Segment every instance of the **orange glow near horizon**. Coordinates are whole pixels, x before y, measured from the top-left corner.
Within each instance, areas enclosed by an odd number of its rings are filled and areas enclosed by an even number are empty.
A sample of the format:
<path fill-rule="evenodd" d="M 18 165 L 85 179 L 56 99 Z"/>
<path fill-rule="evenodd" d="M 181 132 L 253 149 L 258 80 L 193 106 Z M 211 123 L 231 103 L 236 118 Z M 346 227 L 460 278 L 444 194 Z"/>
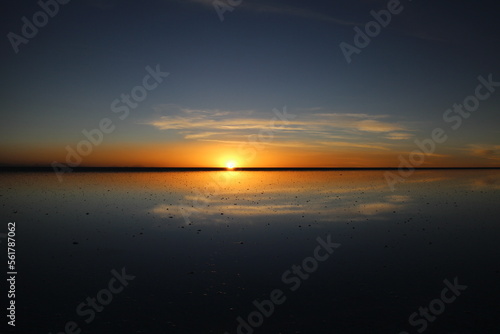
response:
<path fill-rule="evenodd" d="M 257 168 L 294 167 L 398 167 L 400 163 L 399 156 L 408 157 L 408 153 L 404 150 L 395 150 L 379 151 L 362 148 L 348 150 L 340 147 L 333 147 L 326 149 L 309 149 L 286 147 L 269 147 L 259 150 L 239 150 L 238 146 L 208 143 L 190 142 L 177 142 L 168 144 L 154 143 L 147 143 L 105 144 L 94 148 L 90 155 L 81 156 L 81 162 L 76 166 L 69 165 L 67 152 L 64 146 L 46 145 L 40 144 L 27 147 L 16 147 L 5 148 L 5 153 L 0 162 L 7 165 L 38 166 L 50 166 L 53 161 L 73 167 L 221 167 L 229 169 L 251 167 Z M 443 155 L 427 156 L 422 167 L 465 167 L 498 166 L 498 162 L 491 160 L 487 160 L 472 156 Z M 69 162 L 75 161 L 75 157 L 71 156 Z"/>

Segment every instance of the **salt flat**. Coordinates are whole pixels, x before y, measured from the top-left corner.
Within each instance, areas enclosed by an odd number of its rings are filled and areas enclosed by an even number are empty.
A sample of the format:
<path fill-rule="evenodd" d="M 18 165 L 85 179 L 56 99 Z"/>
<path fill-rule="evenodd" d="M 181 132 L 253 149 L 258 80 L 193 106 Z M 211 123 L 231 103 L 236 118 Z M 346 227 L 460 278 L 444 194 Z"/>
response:
<path fill-rule="evenodd" d="M 233 333 L 254 331 L 258 333 L 392 333 L 425 331 L 429 333 L 498 333 L 499 263 L 500 170 L 429 170 L 416 172 L 392 192 L 381 171 L 225 171 L 146 173 L 71 173 L 60 184 L 52 173 L 0 173 L 1 211 L 5 228 L 8 221 L 16 221 L 18 282 L 16 303 L 20 329 L 24 333 L 62 333 L 68 323 L 74 322 L 83 333 Z M 122 269 L 132 278 L 122 287 L 116 278 Z M 331 254 L 317 239 L 338 244 Z M 280 297 L 271 305 L 273 291 L 281 291 Z M 455 292 L 449 284 L 462 287 Z M 102 290 L 119 291 L 109 294 Z"/>

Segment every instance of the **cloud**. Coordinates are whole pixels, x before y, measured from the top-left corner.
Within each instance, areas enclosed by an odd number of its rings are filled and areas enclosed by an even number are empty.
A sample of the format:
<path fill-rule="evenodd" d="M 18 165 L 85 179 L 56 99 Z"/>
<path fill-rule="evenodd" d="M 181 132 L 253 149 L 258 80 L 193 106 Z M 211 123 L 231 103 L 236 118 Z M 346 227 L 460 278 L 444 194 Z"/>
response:
<path fill-rule="evenodd" d="M 203 133 L 191 134 L 186 134 L 184 138 L 187 139 L 203 139 L 205 138 L 223 134 L 223 132 L 201 132 Z"/>
<path fill-rule="evenodd" d="M 466 148 L 466 151 L 468 151 L 470 155 L 490 160 L 500 161 L 500 145 L 486 145 L 482 144 L 478 145 L 472 144 Z"/>
<path fill-rule="evenodd" d="M 255 144 L 257 147 L 262 146 L 278 146 L 284 148 L 288 147 L 291 148 L 295 148 L 308 149 L 319 148 L 324 147 L 319 143 L 308 143 L 296 141 L 283 141 L 279 142 L 273 141 L 263 141 Z M 242 141 L 232 140 L 227 140 L 207 139 L 203 139 L 200 141 L 209 142 L 216 142 L 216 143 L 232 145 L 236 146 L 248 144 L 250 142 L 247 140 Z"/>
<path fill-rule="evenodd" d="M 359 131 L 375 132 L 379 133 L 380 132 L 384 132 L 397 131 L 406 130 L 401 126 L 393 123 L 381 122 L 376 120 L 370 119 L 366 120 L 362 120 L 357 123 L 357 127 Z"/>
<path fill-rule="evenodd" d="M 389 150 L 389 148 L 380 145 L 362 144 L 350 142 L 322 142 L 320 143 L 327 146 L 342 147 L 365 148 L 371 149 L 384 150 Z"/>
<path fill-rule="evenodd" d="M 390 121 L 389 115 L 372 115 L 361 113 L 328 113 L 316 108 L 314 112 L 304 112 L 282 122 L 273 112 L 265 113 L 249 110 L 232 111 L 215 109 L 197 109 L 187 108 L 175 105 L 159 105 L 154 107 L 157 114 L 154 120 L 144 123 L 161 130 L 169 130 L 177 133 L 187 140 L 209 141 L 230 144 L 240 144 L 249 140 L 250 136 L 265 138 L 265 140 L 259 140 L 267 145 L 289 147 L 316 148 L 342 148 L 359 148 L 379 150 L 388 150 L 393 147 L 387 140 L 409 139 L 412 135 L 405 125 Z"/>
<path fill-rule="evenodd" d="M 316 115 L 322 117 L 326 117 L 339 118 L 337 117 L 351 118 L 360 119 L 358 118 L 364 119 L 368 118 L 373 119 L 386 118 L 390 116 L 386 115 L 372 115 L 364 113 L 319 113 Z M 324 110 L 321 107 L 320 110 Z"/>
<path fill-rule="evenodd" d="M 362 113 L 317 113 L 313 116 L 318 120 L 318 124 L 323 124 L 326 122 L 332 122 L 331 127 L 339 128 L 351 131 L 374 133 L 382 133 L 386 134 L 397 130 L 400 138 L 403 134 L 410 135 L 410 134 L 403 131 L 410 131 L 404 125 L 393 122 L 383 121 L 379 119 L 388 119 L 390 115 L 373 115 Z M 392 138 L 387 139 L 395 139 L 396 136 L 393 134 Z"/>
<path fill-rule="evenodd" d="M 272 4 L 247 0 L 244 0 L 235 8 L 256 13 L 268 13 L 289 16 L 299 17 L 312 20 L 325 21 L 341 25 L 351 26 L 360 24 L 359 22 L 355 22 L 348 20 L 344 20 L 333 17 L 320 12 L 311 10 L 306 8 L 280 4 Z M 202 5 L 214 8 L 214 0 L 186 0 L 189 2 Z M 224 0 L 223 3 L 227 3 Z"/>
<path fill-rule="evenodd" d="M 407 140 L 413 137 L 413 135 L 409 133 L 397 132 L 390 132 L 392 133 L 388 133 L 385 137 L 386 139 L 395 140 Z"/>

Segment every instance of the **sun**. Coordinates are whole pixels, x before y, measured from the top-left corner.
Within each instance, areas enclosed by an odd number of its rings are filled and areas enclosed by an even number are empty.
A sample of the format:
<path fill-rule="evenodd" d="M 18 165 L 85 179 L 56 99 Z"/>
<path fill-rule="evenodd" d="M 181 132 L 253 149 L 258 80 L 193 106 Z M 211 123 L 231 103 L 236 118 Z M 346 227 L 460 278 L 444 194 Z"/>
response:
<path fill-rule="evenodd" d="M 233 161 L 229 161 L 226 163 L 226 167 L 229 169 L 234 169 L 236 167 L 236 163 Z"/>

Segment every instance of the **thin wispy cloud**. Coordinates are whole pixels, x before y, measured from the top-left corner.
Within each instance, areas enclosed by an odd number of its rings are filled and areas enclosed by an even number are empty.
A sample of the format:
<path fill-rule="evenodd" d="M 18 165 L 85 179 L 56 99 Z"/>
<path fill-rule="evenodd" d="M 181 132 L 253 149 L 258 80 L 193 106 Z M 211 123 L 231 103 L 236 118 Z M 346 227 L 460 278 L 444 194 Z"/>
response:
<path fill-rule="evenodd" d="M 411 130 L 404 125 L 390 120 L 389 115 L 371 115 L 363 113 L 328 113 L 324 111 L 298 114 L 295 118 L 284 122 L 278 119 L 274 113 L 261 113 L 250 110 L 235 111 L 219 110 L 206 110 L 187 108 L 175 105 L 159 105 L 154 108 L 158 115 L 154 120 L 144 123 L 164 131 L 173 131 L 187 140 L 194 141 L 213 142 L 231 145 L 238 145 L 248 141 L 251 136 L 255 136 L 262 131 L 271 132 L 272 140 L 265 140 L 262 145 L 289 147 L 314 148 L 355 148 L 375 150 L 388 150 L 394 147 L 391 141 L 398 141 L 412 137 Z"/>
<path fill-rule="evenodd" d="M 385 150 L 389 150 L 389 148 L 381 145 L 366 144 L 362 144 L 350 142 L 345 142 L 333 141 L 331 142 L 321 142 L 321 144 L 328 146 L 338 147 L 359 148 L 368 149 Z"/>
<path fill-rule="evenodd" d="M 474 144 L 470 144 L 465 150 L 471 155 L 477 157 L 489 160 L 500 161 L 500 145 L 494 145 Z"/>
<path fill-rule="evenodd" d="M 272 4 L 247 0 L 237 6 L 238 10 L 244 10 L 256 13 L 266 13 L 289 16 L 300 17 L 306 19 L 331 22 L 336 24 L 350 26 L 359 24 L 360 23 L 341 19 L 327 15 L 318 11 L 314 11 L 307 8 L 297 7 L 279 4 Z M 214 8 L 214 0 L 182 0 L 189 2 L 202 5 L 209 7 Z"/>
<path fill-rule="evenodd" d="M 189 133 L 185 134 L 185 139 L 204 139 L 209 137 L 222 135 L 225 133 L 223 132 L 204 132 L 200 133 L 192 134 Z"/>
<path fill-rule="evenodd" d="M 281 142 L 273 141 L 265 141 L 257 143 L 260 146 L 269 146 L 269 147 L 273 146 L 283 148 L 291 148 L 312 149 L 319 149 L 325 146 L 320 143 L 311 143 L 296 141 L 279 141 Z M 228 140 L 206 139 L 202 139 L 199 141 L 208 142 L 212 142 L 216 143 L 229 145 L 234 146 L 238 146 L 248 144 L 248 140 L 243 140 L 239 141 L 235 140 Z"/>
<path fill-rule="evenodd" d="M 413 137 L 413 135 L 409 133 L 397 132 L 393 132 L 388 134 L 384 137 L 387 139 L 394 140 L 407 140 Z"/>

